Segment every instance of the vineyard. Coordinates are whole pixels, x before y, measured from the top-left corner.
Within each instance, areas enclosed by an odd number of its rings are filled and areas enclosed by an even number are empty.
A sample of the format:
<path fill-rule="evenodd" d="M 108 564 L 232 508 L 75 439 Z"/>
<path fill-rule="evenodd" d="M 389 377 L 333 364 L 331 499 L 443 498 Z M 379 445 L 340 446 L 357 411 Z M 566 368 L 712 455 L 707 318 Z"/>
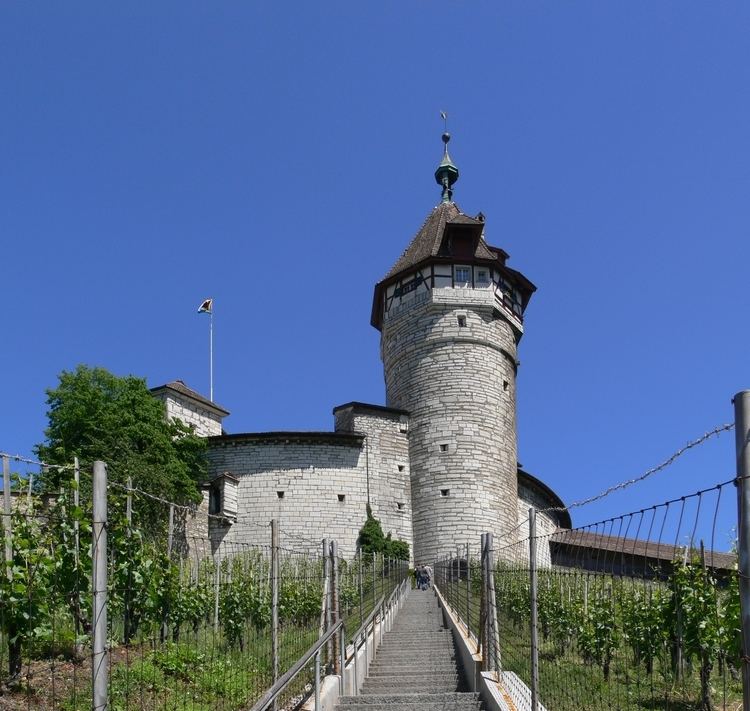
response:
<path fill-rule="evenodd" d="M 693 538 L 701 522 L 692 520 L 684 546 L 657 540 L 648 541 L 623 535 L 635 519 L 645 520 L 643 511 L 580 529 L 528 537 L 492 551 L 497 556 L 488 575 L 485 558 L 470 551 L 440 561 L 437 567 L 438 586 L 453 611 L 468 627 L 477 646 L 489 660 L 488 669 L 516 674 L 529 688 L 533 683 L 541 704 L 556 711 L 607 709 L 672 709 L 704 711 L 742 708 L 742 671 L 740 593 L 736 554 L 715 553 Z M 667 519 L 672 513 L 682 527 L 687 523 L 690 497 L 680 498 L 677 512 L 667 504 L 650 509 L 649 530 L 663 532 L 671 527 Z M 564 565 L 531 565 L 531 544 L 538 550 L 549 548 L 568 551 Z M 713 497 L 717 505 L 726 483 L 695 495 L 694 516 L 707 509 L 717 519 L 707 500 Z M 679 526 L 670 533 L 678 541 L 683 535 Z M 496 624 L 485 631 L 486 620 L 496 616 Z M 537 622 L 532 626 L 532 608 Z"/>
<path fill-rule="evenodd" d="M 106 616 L 107 620 L 106 648 L 109 672 L 106 690 L 110 709 L 237 709 L 249 706 L 317 640 L 326 621 L 322 617 L 332 569 L 336 571 L 337 610 L 349 630 L 355 630 L 381 596 L 388 593 L 407 574 L 404 562 L 377 557 L 347 561 L 309 552 L 280 547 L 276 552 L 278 569 L 278 633 L 273 640 L 273 554 L 269 528 L 267 548 L 230 544 L 212 552 L 211 540 L 189 538 L 184 531 L 140 527 L 139 516 L 153 520 L 156 501 L 122 489 L 108 491 Z M 35 495 L 25 478 L 15 478 L 10 533 L 5 542 L 12 561 L 0 579 L 0 709 L 92 709 L 92 636 L 94 619 L 92 548 L 96 545 L 90 503 L 75 504 L 77 486 L 71 478 L 54 497 Z M 311 691 L 312 667 L 298 676 L 279 701 L 281 707 Z M 173 517 L 165 508 L 160 518 L 165 522 Z M 324 664 L 333 663 L 330 653 Z"/>
<path fill-rule="evenodd" d="M 739 635 L 740 623 L 737 580 L 734 576 L 724 590 L 697 560 L 678 567 L 668 581 L 661 583 L 636 581 L 604 575 L 586 575 L 562 571 L 540 571 L 538 592 L 540 683 L 555 709 L 642 708 L 732 708 L 741 702 Z M 495 573 L 503 668 L 518 673 L 523 679 L 529 676 L 530 591 L 527 574 L 501 567 Z"/>

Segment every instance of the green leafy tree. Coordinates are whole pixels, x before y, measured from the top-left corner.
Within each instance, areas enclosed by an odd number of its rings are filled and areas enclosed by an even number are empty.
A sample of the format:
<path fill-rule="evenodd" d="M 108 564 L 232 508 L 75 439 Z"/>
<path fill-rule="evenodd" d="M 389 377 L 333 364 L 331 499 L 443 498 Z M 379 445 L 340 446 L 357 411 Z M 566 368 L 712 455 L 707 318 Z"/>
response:
<path fill-rule="evenodd" d="M 393 540 L 390 534 L 384 535 L 380 521 L 373 516 L 371 508 L 368 503 L 366 510 L 367 514 L 366 521 L 359 533 L 358 544 L 364 555 L 380 554 L 400 560 L 409 560 L 409 544 L 401 539 Z"/>
<path fill-rule="evenodd" d="M 74 456 L 78 457 L 83 467 L 90 467 L 95 459 L 107 462 L 109 479 L 123 484 L 131 476 L 135 486 L 178 503 L 198 502 L 199 494 L 196 484 L 206 475 L 205 440 L 195 435 L 192 429 L 180 421 L 167 421 L 162 404 L 151 395 L 144 380 L 132 376 L 118 377 L 104 369 L 79 365 L 73 372 L 64 371 L 60 374 L 58 386 L 47 391 L 48 419 L 45 442 L 36 448 L 41 459 L 52 464 L 70 464 Z M 53 468 L 47 472 L 43 485 L 49 490 L 57 490 L 62 474 Z M 155 509 L 146 528 L 164 519 L 163 512 Z"/>

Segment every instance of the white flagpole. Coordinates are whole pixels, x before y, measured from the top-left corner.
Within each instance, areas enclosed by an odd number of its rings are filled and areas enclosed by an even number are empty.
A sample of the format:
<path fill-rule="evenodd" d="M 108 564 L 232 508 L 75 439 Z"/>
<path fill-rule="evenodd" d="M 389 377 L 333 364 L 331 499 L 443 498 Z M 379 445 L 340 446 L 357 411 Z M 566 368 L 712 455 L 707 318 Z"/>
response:
<path fill-rule="evenodd" d="M 210 321 L 209 333 L 210 349 L 210 399 L 213 403 L 213 302 L 209 313 Z"/>

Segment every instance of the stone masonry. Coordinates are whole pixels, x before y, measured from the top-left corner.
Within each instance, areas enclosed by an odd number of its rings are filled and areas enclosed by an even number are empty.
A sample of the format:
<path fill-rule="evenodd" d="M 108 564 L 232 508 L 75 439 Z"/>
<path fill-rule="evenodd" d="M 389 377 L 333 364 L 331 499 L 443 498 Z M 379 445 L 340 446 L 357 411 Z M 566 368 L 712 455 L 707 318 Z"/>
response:
<path fill-rule="evenodd" d="M 322 537 L 336 539 L 342 556 L 354 557 L 368 504 L 386 533 L 409 543 L 413 562 L 430 562 L 467 544 L 476 549 L 483 532 L 494 532 L 500 559 L 503 546 L 529 535 L 524 526 L 529 507 L 551 510 L 538 516 L 538 533 L 542 536 L 570 526 L 570 518 L 557 495 L 539 480 L 520 469 L 517 458 L 516 417 L 517 346 L 523 334 L 524 312 L 536 288 L 523 274 L 507 265 L 508 253 L 485 242 L 485 215 L 468 216 L 452 200 L 452 186 L 459 176 L 447 153 L 448 134 L 444 134 L 445 154 L 435 176 L 442 189 L 442 202 L 434 208 L 386 276 L 375 286 L 370 323 L 380 331 L 387 406 L 350 402 L 334 408 L 334 432 L 223 433 L 222 421 L 228 412 L 176 380 L 151 391 L 164 402 L 167 416 L 194 425 L 196 433 L 208 437 L 209 478 L 202 509 L 210 508 L 208 540 L 213 553 L 241 544 L 269 546 L 271 518 L 279 520 L 282 545 L 297 550 L 318 550 Z M 551 561 L 547 544 L 538 554 L 543 564 Z M 512 555 L 529 555 L 518 548 Z"/>
<path fill-rule="evenodd" d="M 412 482 L 413 523 L 416 560 L 430 560 L 462 543 L 476 544 L 482 531 L 493 531 L 500 541 L 517 524 L 517 471 L 515 402 L 516 340 L 511 324 L 497 312 L 492 291 L 442 288 L 427 292 L 426 297 L 384 318 L 381 345 L 388 405 L 410 412 L 409 444 Z"/>
<path fill-rule="evenodd" d="M 407 461 L 405 439 L 399 446 L 399 418 L 362 417 L 360 424 L 370 428 L 367 434 L 342 431 L 330 433 L 276 433 L 222 436 L 209 438 L 209 473 L 213 478 L 227 472 L 238 478 L 238 513 L 235 521 L 212 521 L 210 535 L 215 548 L 225 547 L 233 543 L 267 545 L 270 541 L 269 521 L 274 518 L 279 521 L 282 545 L 299 550 L 317 549 L 323 536 L 335 539 L 342 554 L 347 557 L 355 556 L 358 533 L 365 521 L 368 490 L 374 515 L 380 519 L 385 532 L 412 545 L 408 470 L 399 471 L 397 467 Z"/>

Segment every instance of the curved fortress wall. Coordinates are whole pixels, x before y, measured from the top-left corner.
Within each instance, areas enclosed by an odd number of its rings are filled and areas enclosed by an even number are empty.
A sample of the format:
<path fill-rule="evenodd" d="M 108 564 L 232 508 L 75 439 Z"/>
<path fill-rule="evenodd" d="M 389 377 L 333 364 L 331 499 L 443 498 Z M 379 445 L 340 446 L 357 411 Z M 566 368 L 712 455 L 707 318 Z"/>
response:
<path fill-rule="evenodd" d="M 335 539 L 343 556 L 349 558 L 355 556 L 358 533 L 365 521 L 368 496 L 375 516 L 380 519 L 384 532 L 407 541 L 412 546 L 410 493 L 407 438 L 400 415 L 375 406 L 364 412 L 355 403 L 337 409 L 337 432 L 284 432 L 210 436 L 208 450 L 209 478 L 214 481 L 228 474 L 236 483 L 236 517 L 210 519 L 210 536 L 213 550 L 230 550 L 233 544 L 270 545 L 270 519 L 279 520 L 282 545 L 297 550 L 317 550 L 323 536 Z"/>
<path fill-rule="evenodd" d="M 518 509 L 515 404 L 516 339 L 510 324 L 496 310 L 494 293 L 490 289 L 433 288 L 412 299 L 411 303 L 384 315 L 381 344 L 388 406 L 410 411 L 409 455 L 411 466 L 413 521 L 416 560 L 432 560 L 437 556 L 454 550 L 457 544 L 476 544 L 482 532 L 491 531 L 503 538 L 517 523 Z"/>

